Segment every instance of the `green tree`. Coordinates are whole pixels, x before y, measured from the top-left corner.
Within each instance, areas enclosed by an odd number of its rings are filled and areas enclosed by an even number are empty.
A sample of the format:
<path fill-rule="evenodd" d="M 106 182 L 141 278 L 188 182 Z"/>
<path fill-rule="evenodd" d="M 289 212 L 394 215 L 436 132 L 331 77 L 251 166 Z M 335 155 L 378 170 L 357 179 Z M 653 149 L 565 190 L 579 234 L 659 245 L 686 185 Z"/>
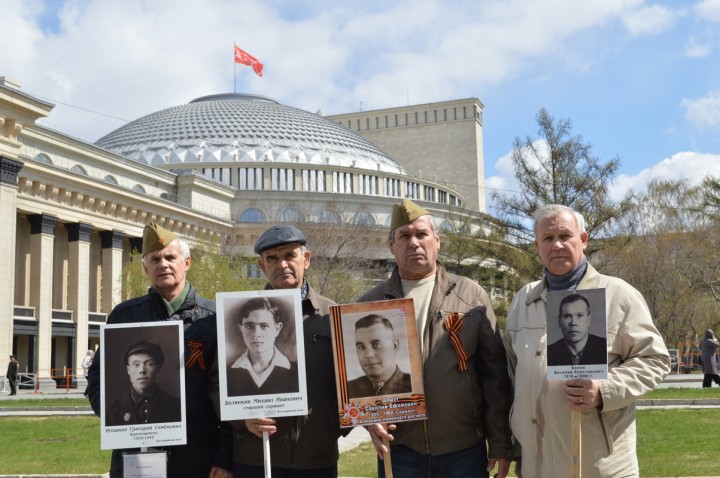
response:
<path fill-rule="evenodd" d="M 589 235 L 599 237 L 608 233 L 614 221 L 620 217 L 629 204 L 626 200 L 617 205 L 609 198 L 608 189 L 620 166 L 620 160 L 615 158 L 603 163 L 592 154 L 591 143 L 585 143 L 581 135 L 572 135 L 572 122 L 568 119 L 555 120 L 545 109 L 541 109 L 536 116 L 539 139 L 527 136 L 524 140 L 516 136 L 511 154 L 516 178 L 522 190 L 517 194 L 507 194 L 496 191 L 491 194 L 499 217 L 506 225 L 507 240 L 515 245 L 515 249 L 500 247 L 490 248 L 491 252 L 520 272 L 538 278 L 542 273 L 542 266 L 532 246 L 534 235 L 532 228 L 532 215 L 542 205 L 553 203 L 567 205 L 585 216 Z"/>

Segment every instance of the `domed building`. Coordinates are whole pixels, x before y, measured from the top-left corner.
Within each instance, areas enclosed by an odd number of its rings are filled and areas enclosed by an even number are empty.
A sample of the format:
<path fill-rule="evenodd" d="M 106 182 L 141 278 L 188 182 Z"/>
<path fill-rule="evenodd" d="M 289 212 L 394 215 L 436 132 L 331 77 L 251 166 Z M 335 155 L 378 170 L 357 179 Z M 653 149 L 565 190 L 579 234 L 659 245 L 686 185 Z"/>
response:
<path fill-rule="evenodd" d="M 7 279 L 0 290 L 0 354 L 16 353 L 24 373 L 37 373 L 39 387 L 55 387 L 59 376 L 76 376 L 86 350 L 98 346 L 100 326 L 114 306 L 121 301 L 121 276 L 133 248 L 140 249 L 143 225 L 154 221 L 194 241 L 211 239 L 235 247 L 238 252 L 250 257 L 257 236 L 273 223 L 293 223 L 313 230 L 307 246 L 333 243 L 338 226 L 367 239 L 366 258 L 378 261 L 392 260 L 385 241 L 393 204 L 406 197 L 414 199 L 433 212 L 436 223 L 441 229 L 456 229 L 468 217 L 475 227 L 488 227 L 476 193 L 482 186 L 481 147 L 480 103 L 475 99 L 409 107 L 414 109 L 415 122 L 385 122 L 385 128 L 358 128 L 355 132 L 344 125 L 348 118 L 328 118 L 281 104 L 262 96 L 231 94 L 207 96 L 145 116 L 115 130 L 91 144 L 35 123 L 52 112 L 53 105 L 25 93 L 17 83 L 0 77 L 0 210 L 6 226 L 0 232 L 0 244 L 8 251 L 0 260 L 0 274 Z M 407 147 L 416 160 L 400 164 L 376 145 L 386 141 L 396 152 L 405 134 L 417 146 L 425 135 L 437 143 L 434 127 L 443 129 L 448 156 L 441 158 L 431 146 L 423 146 L 427 153 Z M 456 184 L 446 178 L 453 175 L 469 178 Z M 368 129 L 378 137 L 372 142 L 365 138 Z M 425 164 L 423 174 L 416 165 Z M 468 207 L 467 192 L 473 196 Z"/>

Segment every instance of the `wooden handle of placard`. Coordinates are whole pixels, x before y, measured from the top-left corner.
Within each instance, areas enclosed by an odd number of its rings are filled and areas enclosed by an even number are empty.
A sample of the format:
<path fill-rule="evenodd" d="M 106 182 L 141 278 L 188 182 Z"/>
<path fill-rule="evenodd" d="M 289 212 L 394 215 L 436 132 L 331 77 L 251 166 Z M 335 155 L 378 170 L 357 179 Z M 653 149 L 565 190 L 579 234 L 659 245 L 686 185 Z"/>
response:
<path fill-rule="evenodd" d="M 384 438 L 383 443 L 388 449 L 388 451 L 384 453 L 383 458 L 385 477 L 388 478 L 393 478 L 391 458 L 389 441 Z"/>
<path fill-rule="evenodd" d="M 581 478 L 581 451 L 582 447 L 581 440 L 581 421 L 582 411 L 573 410 L 570 412 L 571 416 L 571 478 Z"/>
<path fill-rule="evenodd" d="M 391 457 L 389 440 L 383 438 L 383 443 L 388 451 L 383 454 L 384 472 L 386 478 L 393 478 Z M 387 431 L 387 424 L 383 424 L 383 428 Z"/>

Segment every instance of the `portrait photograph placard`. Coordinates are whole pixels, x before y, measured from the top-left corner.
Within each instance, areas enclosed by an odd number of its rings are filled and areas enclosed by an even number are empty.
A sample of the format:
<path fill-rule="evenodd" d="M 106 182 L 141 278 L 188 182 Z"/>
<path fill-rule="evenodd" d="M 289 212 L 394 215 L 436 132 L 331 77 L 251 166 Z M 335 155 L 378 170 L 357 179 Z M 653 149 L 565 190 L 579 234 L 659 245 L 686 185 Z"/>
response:
<path fill-rule="evenodd" d="M 564 380 L 576 378 L 605 380 L 608 376 L 606 295 L 604 288 L 569 291 L 552 291 L 547 294 L 547 380 Z"/>
<path fill-rule="evenodd" d="M 224 292 L 216 294 L 221 419 L 225 421 L 255 418 L 308 415 L 305 360 L 304 355 L 303 322 L 300 289 Z"/>
<path fill-rule="evenodd" d="M 124 323 L 101 325 L 100 347 L 101 353 L 101 449 L 113 449 L 179 445 L 186 444 L 186 420 L 183 326 L 181 321 Z"/>
<path fill-rule="evenodd" d="M 426 419 L 426 406 L 422 374 L 422 364 L 416 327 L 413 299 L 398 299 L 336 306 L 331 307 L 331 323 L 332 341 L 335 364 L 340 427 L 351 427 L 369 424 Z"/>

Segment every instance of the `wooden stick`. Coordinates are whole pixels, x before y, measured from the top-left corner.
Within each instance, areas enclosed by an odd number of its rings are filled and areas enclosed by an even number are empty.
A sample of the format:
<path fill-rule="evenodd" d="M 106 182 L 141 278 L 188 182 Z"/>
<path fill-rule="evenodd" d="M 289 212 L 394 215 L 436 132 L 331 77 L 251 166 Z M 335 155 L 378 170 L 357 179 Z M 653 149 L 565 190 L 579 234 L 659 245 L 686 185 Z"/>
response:
<path fill-rule="evenodd" d="M 383 443 L 388 451 L 383 454 L 383 458 L 385 478 L 393 478 L 393 477 L 390 448 L 389 440 L 383 438 Z M 387 432 L 387 424 L 384 423 L 382 426 Z"/>
<path fill-rule="evenodd" d="M 571 478 L 581 478 L 581 452 L 582 448 L 581 439 L 581 421 L 582 411 L 572 410 L 571 412 Z"/>
<path fill-rule="evenodd" d="M 265 478 L 271 478 L 271 468 L 270 451 L 269 432 L 263 431 L 263 451 Z"/>

